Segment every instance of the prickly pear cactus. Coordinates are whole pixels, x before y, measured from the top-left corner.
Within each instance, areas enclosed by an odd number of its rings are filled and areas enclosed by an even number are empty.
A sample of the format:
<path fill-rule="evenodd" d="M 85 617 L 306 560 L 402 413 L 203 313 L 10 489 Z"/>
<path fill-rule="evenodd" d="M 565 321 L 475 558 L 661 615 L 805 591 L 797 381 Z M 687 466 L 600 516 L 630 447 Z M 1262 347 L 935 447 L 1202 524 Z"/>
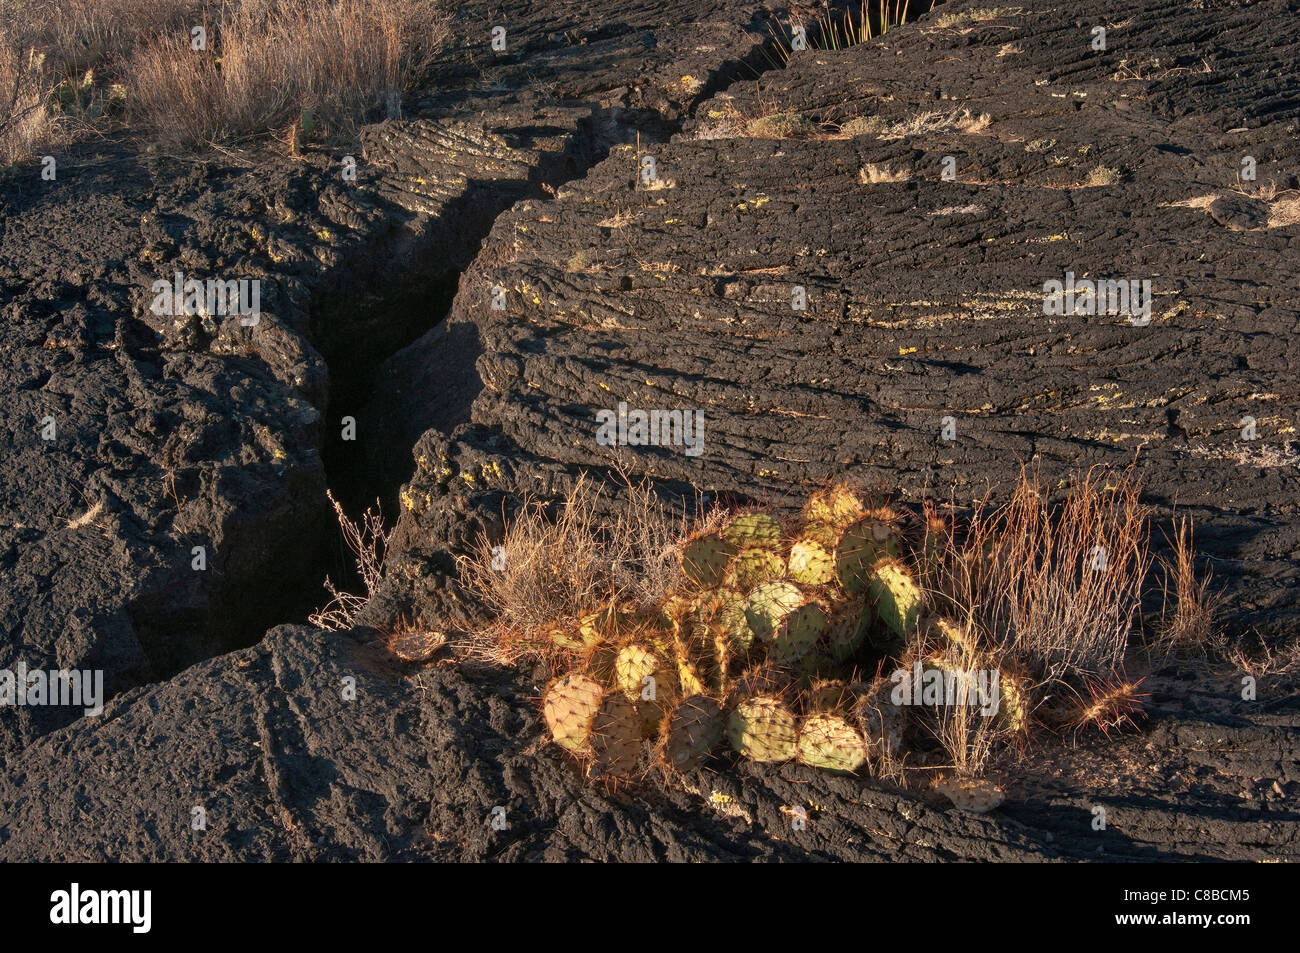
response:
<path fill-rule="evenodd" d="M 1021 736 L 1028 732 L 1029 724 L 1028 691 L 1023 681 L 1003 667 L 999 676 L 999 708 L 997 716 L 1000 726 L 1012 735 Z"/>
<path fill-rule="evenodd" d="M 776 581 L 763 584 L 755 588 L 748 597 L 745 606 L 745 617 L 750 629 L 759 640 L 771 641 L 781 623 L 787 615 L 804 604 L 806 600 L 802 591 L 792 582 Z"/>
<path fill-rule="evenodd" d="M 678 771 L 686 771 L 699 765 L 718 747 L 722 738 L 724 722 L 721 706 L 712 697 L 696 694 L 683 699 L 670 714 L 663 744 L 663 756 L 668 765 Z"/>
<path fill-rule="evenodd" d="M 770 515 L 763 513 L 747 513 L 735 517 L 723 531 L 723 535 L 729 541 L 739 547 L 779 548 L 783 540 L 783 533 L 779 522 Z"/>
<path fill-rule="evenodd" d="M 641 644 L 633 642 L 622 647 L 616 657 L 614 667 L 614 678 L 616 686 L 629 701 L 636 702 L 640 700 L 646 688 L 653 687 L 657 693 L 659 681 L 663 680 L 664 663 L 657 655 Z M 647 687 L 646 678 L 654 678 L 654 683 Z M 672 683 L 665 681 L 665 688 Z"/>
<path fill-rule="evenodd" d="M 683 550 L 682 557 L 682 572 L 690 582 L 699 587 L 714 587 L 721 584 L 726 575 L 732 559 L 738 551 L 737 546 L 718 534 L 705 534 L 688 541 Z"/>
<path fill-rule="evenodd" d="M 841 714 L 852 710 L 855 698 L 845 681 L 833 679 L 815 679 L 810 687 L 807 706 L 809 711 L 815 713 L 824 713 Z"/>
<path fill-rule="evenodd" d="M 733 653 L 742 656 L 748 652 L 754 640 L 754 633 L 750 627 L 745 613 L 746 601 L 744 594 L 738 590 L 725 590 L 720 593 L 722 603 L 713 619 L 725 636 Z"/>
<path fill-rule="evenodd" d="M 866 744 L 861 734 L 845 719 L 832 714 L 818 713 L 806 718 L 801 728 L 797 743 L 797 756 L 800 763 L 834 772 L 851 772 L 857 770 L 867 759 Z"/>
<path fill-rule="evenodd" d="M 846 487 L 834 486 L 812 493 L 802 512 L 802 518 L 805 525 L 827 526 L 839 530 L 861 519 L 865 512 L 861 502 L 853 492 Z"/>
<path fill-rule="evenodd" d="M 793 759 L 797 752 L 797 734 L 794 716 L 779 699 L 771 696 L 755 696 L 740 702 L 730 714 L 727 724 L 727 740 L 738 753 L 755 762 L 781 762 Z"/>
<path fill-rule="evenodd" d="M 648 741 L 665 769 L 683 771 L 699 766 L 726 740 L 743 757 L 758 762 L 797 761 L 828 772 L 856 772 L 869 762 L 885 769 L 900 762 L 902 745 L 949 713 L 943 702 L 916 708 L 894 704 L 892 678 L 858 683 L 859 674 L 892 657 L 911 672 L 913 662 L 948 681 L 970 670 L 994 667 L 977 631 L 933 614 L 921 586 L 934 587 L 931 569 L 944 552 L 924 545 L 946 538 L 935 532 L 912 542 L 904 562 L 898 515 L 887 508 L 868 509 L 856 494 L 839 486 L 812 494 L 796 531 L 788 535 L 779 521 L 766 513 L 742 511 L 716 532 L 698 533 L 680 542 L 680 570 L 670 593 L 653 605 L 599 605 L 576 621 L 560 619 L 546 636 L 564 650 L 573 670 L 550 685 L 543 698 L 543 713 L 555 743 L 583 757 L 592 772 L 622 779 L 635 776 Z M 1001 668 L 996 723 L 1001 739 L 1021 737 L 1029 731 L 1031 682 Z"/>
<path fill-rule="evenodd" d="M 786 563 L 780 554 L 774 550 L 763 548 L 749 548 L 740 553 L 733 564 L 734 579 L 736 586 L 743 590 L 749 590 L 763 583 L 782 578 L 786 573 Z"/>
<path fill-rule="evenodd" d="M 795 542 L 791 548 L 788 563 L 790 578 L 797 583 L 814 586 L 829 583 L 834 576 L 835 570 L 835 558 L 829 550 L 815 539 L 803 538 Z"/>
<path fill-rule="evenodd" d="M 600 707 L 605 691 L 598 682 L 581 674 L 572 672 L 557 680 L 547 691 L 544 700 L 544 717 L 555 742 L 571 751 L 578 752 L 586 750 L 593 721 Z"/>
<path fill-rule="evenodd" d="M 592 770 L 597 773 L 620 777 L 630 777 L 637 769 L 640 755 L 642 734 L 639 716 L 635 705 L 621 694 L 612 692 L 606 695 L 594 717 L 589 733 L 589 741 L 592 754 Z"/>
<path fill-rule="evenodd" d="M 827 650 L 834 662 L 843 662 L 854 656 L 865 641 L 872 619 L 870 608 L 863 598 L 851 597 L 834 607 L 827 624 Z"/>
<path fill-rule="evenodd" d="M 859 594 L 866 590 L 871 580 L 873 569 L 880 561 L 898 556 L 898 545 L 888 525 L 867 516 L 848 527 L 840 537 L 835 550 L 836 571 L 842 586 L 850 593 Z"/>
<path fill-rule="evenodd" d="M 906 725 L 907 708 L 894 704 L 890 696 L 895 686 L 891 679 L 879 678 L 858 695 L 854 705 L 855 721 L 862 730 L 869 749 L 883 760 L 892 760 L 900 751 Z"/>
<path fill-rule="evenodd" d="M 803 659 L 813 648 L 827 627 L 827 614 L 817 603 L 805 603 L 784 616 L 773 635 L 768 650 L 768 659 L 779 665 L 790 665 Z"/>
<path fill-rule="evenodd" d="M 680 689 L 682 695 L 690 695 L 701 694 L 707 689 L 699 669 L 694 663 L 688 653 L 680 650 L 677 655 L 677 666 Z"/>
<path fill-rule="evenodd" d="M 909 573 L 899 564 L 890 562 L 877 564 L 870 578 L 869 588 L 881 620 L 894 635 L 901 637 L 905 636 L 916 628 L 922 604 L 922 595 Z"/>

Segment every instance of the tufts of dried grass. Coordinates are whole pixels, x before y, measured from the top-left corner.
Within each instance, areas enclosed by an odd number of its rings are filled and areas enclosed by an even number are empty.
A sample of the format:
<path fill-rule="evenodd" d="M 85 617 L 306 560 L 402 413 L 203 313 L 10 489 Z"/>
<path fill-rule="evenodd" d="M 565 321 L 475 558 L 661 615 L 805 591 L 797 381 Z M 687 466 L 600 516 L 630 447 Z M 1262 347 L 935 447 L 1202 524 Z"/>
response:
<path fill-rule="evenodd" d="M 1169 540 L 1172 556 L 1160 558 L 1159 564 L 1164 578 L 1162 589 L 1164 597 L 1160 628 L 1155 641 L 1156 648 L 1167 658 L 1171 656 L 1187 657 L 1196 656 L 1204 657 L 1223 648 L 1214 622 L 1221 597 L 1210 588 L 1212 576 L 1208 572 L 1203 576 L 1197 575 L 1191 521 L 1185 518 L 1178 522 L 1173 540 Z"/>
<path fill-rule="evenodd" d="M 194 52 L 187 32 L 157 35 L 133 56 L 129 71 L 133 106 L 166 142 L 185 147 L 252 138 L 290 125 L 307 113 L 327 124 L 338 125 L 386 110 L 392 115 L 403 91 L 424 74 L 433 55 L 447 34 L 448 22 L 439 0 L 281 0 L 276 4 L 248 3 L 226 10 L 215 24 L 212 53 Z"/>
<path fill-rule="evenodd" d="M 350 124 L 396 110 L 402 92 L 420 83 L 449 31 L 450 18 L 442 0 L 0 0 L 0 161 L 15 162 L 67 137 L 78 127 L 97 128 L 103 121 L 109 99 L 166 146 L 189 148 L 257 138 L 320 123 L 332 131 L 346 131 Z M 203 48 L 195 50 L 192 30 L 204 28 Z M 76 88 L 76 101 L 55 93 Z"/>
<path fill-rule="evenodd" d="M 556 506 L 528 500 L 511 521 L 500 544 L 482 538 L 476 549 L 457 558 L 461 583 L 493 613 L 496 620 L 477 633 L 465 649 L 470 656 L 508 665 L 528 654 L 544 651 L 548 632 L 559 623 L 574 622 L 595 611 L 616 606 L 653 606 L 662 601 L 673 587 L 680 563 L 678 540 L 685 523 L 657 495 L 649 482 L 624 480 L 623 506 L 612 505 L 607 487 L 583 473 Z"/>
<path fill-rule="evenodd" d="M 944 554 L 932 583 L 942 596 L 977 626 L 991 644 L 1001 646 L 1042 679 L 1057 680 L 1072 676 L 1109 674 L 1122 665 L 1131 635 L 1140 616 L 1142 590 L 1151 566 L 1146 509 L 1139 502 L 1140 488 L 1131 474 L 1091 471 L 1070 489 L 1060 507 L 1050 505 L 1038 472 L 1022 468 L 1021 477 L 1008 503 L 997 507 L 978 502 L 960 539 L 954 526 L 947 527 L 948 539 L 937 542 L 936 551 Z"/>

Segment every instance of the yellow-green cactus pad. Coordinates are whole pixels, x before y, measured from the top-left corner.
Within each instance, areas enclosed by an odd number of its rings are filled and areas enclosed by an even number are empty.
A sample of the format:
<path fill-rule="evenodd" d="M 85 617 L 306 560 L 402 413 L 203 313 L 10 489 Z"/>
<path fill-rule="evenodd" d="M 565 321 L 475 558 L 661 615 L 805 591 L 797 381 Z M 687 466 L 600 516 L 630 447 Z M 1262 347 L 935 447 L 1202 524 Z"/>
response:
<path fill-rule="evenodd" d="M 853 524 L 842 533 L 836 548 L 836 570 L 842 586 L 851 593 L 858 594 L 865 592 L 869 584 L 873 567 L 882 560 L 896 557 L 899 551 L 897 542 L 887 524 L 870 518 L 865 518 Z"/>
<path fill-rule="evenodd" d="M 801 590 L 793 583 L 782 581 L 761 584 L 751 592 L 745 604 L 745 616 L 750 628 L 758 639 L 770 642 L 787 614 L 802 606 L 806 600 Z"/>
<path fill-rule="evenodd" d="M 747 513 L 735 517 L 723 530 L 724 538 L 739 547 L 754 547 L 777 548 L 781 547 L 783 536 L 781 526 L 775 518 L 765 513 Z"/>
<path fill-rule="evenodd" d="M 794 717 L 779 699 L 769 696 L 755 696 L 740 703 L 730 714 L 727 724 L 727 736 L 732 747 L 742 755 L 756 762 L 782 762 L 795 758 L 797 747 L 797 734 Z"/>
<path fill-rule="evenodd" d="M 786 564 L 781 554 L 771 549 L 751 548 L 740 553 L 733 566 L 735 584 L 746 591 L 766 582 L 783 578 L 786 574 Z"/>
<path fill-rule="evenodd" d="M 856 771 L 867 759 L 867 749 L 865 741 L 861 734 L 844 719 L 832 714 L 820 713 L 809 716 L 804 722 L 797 741 L 797 756 L 801 763 L 824 770 L 842 773 Z"/>
<path fill-rule="evenodd" d="M 921 592 L 905 569 L 895 563 L 878 563 L 870 579 L 869 587 L 880 619 L 895 636 L 903 637 L 916 628 L 922 604 Z"/>
<path fill-rule="evenodd" d="M 822 585 L 829 582 L 833 578 L 835 569 L 835 558 L 825 546 L 813 539 L 804 538 L 795 542 L 791 549 L 789 557 L 789 574 L 791 579 L 803 585 Z"/>
<path fill-rule="evenodd" d="M 725 577 L 732 558 L 738 550 L 737 546 L 719 534 L 706 534 L 689 541 L 683 549 L 682 560 L 682 572 L 692 584 L 702 587 L 719 586 Z"/>
<path fill-rule="evenodd" d="M 863 505 L 856 495 L 846 487 L 837 485 L 824 490 L 814 492 L 803 509 L 802 516 L 804 524 L 819 524 L 842 528 L 860 519 L 865 511 Z"/>
<path fill-rule="evenodd" d="M 805 657 L 815 645 L 827 626 L 827 614 L 817 603 L 806 603 L 785 615 L 774 634 L 768 649 L 768 659 L 779 665 L 790 665 Z"/>

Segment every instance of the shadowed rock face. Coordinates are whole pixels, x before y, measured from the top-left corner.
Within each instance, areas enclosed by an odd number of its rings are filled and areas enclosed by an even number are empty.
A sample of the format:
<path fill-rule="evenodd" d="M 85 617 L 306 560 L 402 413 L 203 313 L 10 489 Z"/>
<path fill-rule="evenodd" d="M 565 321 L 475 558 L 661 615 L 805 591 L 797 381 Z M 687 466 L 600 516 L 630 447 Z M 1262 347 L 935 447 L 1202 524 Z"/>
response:
<path fill-rule="evenodd" d="M 1148 733 L 1059 755 L 1052 781 L 1017 780 L 997 814 L 975 816 L 862 779 L 747 763 L 614 793 L 590 784 L 544 737 L 534 704 L 546 674 L 398 664 L 367 627 L 337 634 L 284 625 L 240 649 L 315 601 L 330 546 L 325 480 L 347 501 L 399 496 L 401 511 L 383 590 L 358 621 L 387 627 L 399 612 L 465 623 L 473 613 L 450 585 L 451 557 L 524 493 L 562 493 L 581 468 L 619 466 L 686 495 L 693 487 L 776 502 L 832 475 L 895 489 L 904 499 L 997 492 L 1029 461 L 1051 477 L 1135 459 L 1153 505 L 1192 513 L 1218 579 L 1231 586 L 1232 625 L 1282 636 L 1295 630 L 1296 326 L 1300 311 L 1292 192 L 1233 191 L 1244 154 L 1257 159 L 1257 184 L 1296 188 L 1300 34 L 1284 2 L 1206 11 L 1147 0 L 1117 16 L 1096 3 L 934 27 L 935 17 L 839 53 L 808 52 L 772 72 L 763 47 L 777 3 L 565 3 L 512 4 L 506 53 L 486 51 L 495 7 L 463 3 L 434 89 L 358 136 L 356 182 L 342 180 L 338 154 L 230 164 L 74 153 L 51 184 L 21 178 L 0 188 L 0 265 L 6 453 L 0 516 L 0 667 L 103 667 L 117 696 L 100 719 L 61 709 L 0 709 L 0 858 L 21 859 L 527 860 L 1264 858 L 1296 855 L 1295 686 L 1263 679 L 1260 705 L 1234 702 L 1236 677 L 1170 671 L 1153 678 Z M 150 314 L 148 286 L 175 273 L 264 280 L 260 324 Z M 1044 284 L 1067 276 L 1152 281 L 1151 324 L 1135 328 L 1125 316 L 1044 315 Z M 622 401 L 634 409 L 703 411 L 704 449 L 599 446 L 595 414 Z M 821 131 L 807 141 L 745 138 L 740 118 L 797 113 Z M 823 809 L 795 836 L 782 807 L 811 800 Z M 1090 804 L 1100 797 L 1125 821 L 1092 833 Z M 871 116 L 876 130 L 848 138 L 841 126 Z M 1106 53 L 1088 48 L 1095 24 L 1108 25 Z M 357 418 L 357 441 L 338 440 L 342 416 Z M 640 182 L 640 154 L 653 155 L 657 180 Z M 207 546 L 209 570 L 191 570 L 192 546 Z M 1242 417 L 1254 416 L 1259 440 L 1239 440 Z M 55 416 L 58 438 L 40 439 L 44 416 Z M 491 309 L 492 287 L 506 289 L 506 310 Z M 791 309 L 793 286 L 805 288 L 807 309 Z M 487 823 L 500 805 L 510 828 Z"/>

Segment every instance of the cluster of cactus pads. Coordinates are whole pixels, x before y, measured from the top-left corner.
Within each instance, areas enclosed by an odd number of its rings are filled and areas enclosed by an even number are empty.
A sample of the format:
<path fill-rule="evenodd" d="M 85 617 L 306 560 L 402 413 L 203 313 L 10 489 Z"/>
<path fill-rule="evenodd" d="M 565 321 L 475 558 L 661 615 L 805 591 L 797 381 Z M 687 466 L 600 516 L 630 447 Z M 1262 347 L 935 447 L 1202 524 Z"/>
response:
<path fill-rule="evenodd" d="M 557 625 L 548 636 L 566 660 L 569 669 L 548 687 L 543 698 L 543 714 L 554 742 L 585 759 L 593 773 L 625 778 L 637 772 L 644 741 L 652 742 L 661 764 L 679 771 L 691 769 L 726 745 L 752 762 L 799 762 L 829 771 L 852 772 L 862 767 L 876 746 L 898 744 L 897 712 L 889 701 L 887 681 L 864 685 L 854 680 L 859 671 L 886 656 L 898 656 L 905 642 L 922 628 L 945 624 L 923 611 L 923 595 L 916 573 L 927 558 L 924 547 L 908 548 L 898 528 L 898 517 L 888 508 L 871 509 L 848 488 L 835 487 L 812 494 L 797 521 L 786 526 L 765 511 L 734 512 L 721 527 L 682 540 L 679 580 L 670 595 L 659 606 L 608 606 L 573 623 Z"/>

